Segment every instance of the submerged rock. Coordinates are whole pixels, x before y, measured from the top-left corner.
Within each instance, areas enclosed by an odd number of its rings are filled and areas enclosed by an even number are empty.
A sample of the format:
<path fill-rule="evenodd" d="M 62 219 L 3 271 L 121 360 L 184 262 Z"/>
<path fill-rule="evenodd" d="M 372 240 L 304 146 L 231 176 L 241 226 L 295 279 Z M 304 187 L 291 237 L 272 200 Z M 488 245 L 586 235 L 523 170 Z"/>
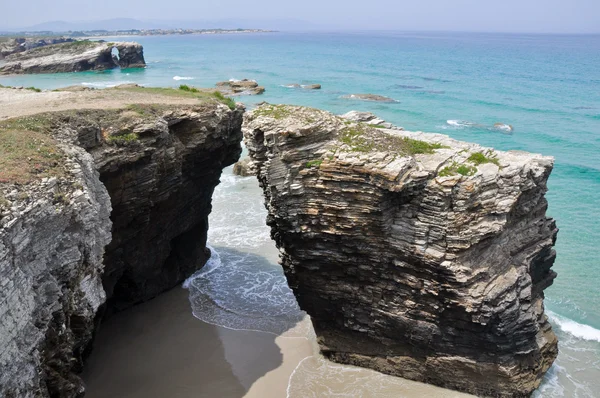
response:
<path fill-rule="evenodd" d="M 82 40 L 44 46 L 7 56 L 4 64 L 0 66 L 0 74 L 23 74 L 75 72 L 93 70 L 103 70 L 117 68 L 140 68 L 146 66 L 143 54 L 143 48 L 140 44 L 132 42 L 111 42 Z M 119 56 L 115 58 L 112 53 L 115 48 L 118 52 Z"/>
<path fill-rule="evenodd" d="M 391 98 L 379 95 L 371 94 L 350 94 L 352 95 L 344 96 L 343 98 L 359 100 L 367 101 L 380 102 L 388 103 L 399 102 Z"/>
<path fill-rule="evenodd" d="M 322 111 L 301 107 L 265 105 L 245 115 L 244 137 L 265 194 L 269 225 L 280 251 L 285 274 L 303 310 L 311 316 L 323 355 L 334 361 L 376 369 L 381 372 L 488 397 L 525 397 L 532 393 L 557 356 L 557 340 L 544 313 L 543 293 L 557 275 L 551 270 L 556 255 L 553 248 L 558 230 L 553 219 L 547 217 L 546 185 L 553 166 L 553 158 L 517 151 L 503 152 L 455 140 L 443 135 L 377 129 L 360 124 L 348 125 L 344 120 Z"/>
<path fill-rule="evenodd" d="M 256 175 L 256 170 L 252 161 L 249 156 L 234 164 L 233 171 L 235 175 L 246 177 L 247 176 L 252 176 Z"/>
<path fill-rule="evenodd" d="M 303 85 L 296 83 L 292 84 L 285 85 L 285 87 L 290 88 L 301 88 L 311 90 L 317 90 L 322 88 L 323 87 L 319 84 L 311 84 Z"/>
<path fill-rule="evenodd" d="M 231 95 L 257 95 L 261 94 L 265 92 L 265 87 L 259 86 L 257 82 L 252 80 L 244 79 L 242 80 L 233 80 L 216 83 L 216 87 L 226 94 Z"/>
<path fill-rule="evenodd" d="M 504 132 L 510 133 L 514 130 L 512 125 L 501 123 L 495 123 L 494 126 L 495 129 L 500 130 Z"/>
<path fill-rule="evenodd" d="M 10 146 L 24 152 L 18 162 L 4 161 L 0 177 L 0 397 L 81 397 L 85 389 L 78 376 L 98 323 L 104 315 L 149 299 L 177 285 L 203 265 L 210 255 L 206 241 L 212 193 L 219 180 L 223 168 L 236 162 L 241 152 L 242 107 L 234 109 L 213 100 L 192 105 L 137 104 L 122 109 L 100 110 L 77 110 L 28 116 L 24 120 L 37 126 L 35 131 L 12 130 L 10 121 L 0 123 L 0 141 L 14 137 L 24 145 Z M 101 89 L 77 95 L 97 95 Z M 119 90 L 106 91 L 107 97 Z M 172 94 L 164 100 L 174 101 Z"/>

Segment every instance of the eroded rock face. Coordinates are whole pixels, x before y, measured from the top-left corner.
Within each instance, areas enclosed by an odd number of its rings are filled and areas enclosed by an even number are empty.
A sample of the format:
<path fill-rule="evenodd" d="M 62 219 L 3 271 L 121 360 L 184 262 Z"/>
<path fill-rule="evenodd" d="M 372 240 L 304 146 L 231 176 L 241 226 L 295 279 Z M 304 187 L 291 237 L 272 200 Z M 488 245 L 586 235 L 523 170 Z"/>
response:
<path fill-rule="evenodd" d="M 5 61 L 0 67 L 0 74 L 24 74 L 78 72 L 80 71 L 113 69 L 118 67 L 127 68 L 134 68 L 145 67 L 143 49 L 140 44 L 132 42 L 121 42 L 113 43 L 101 41 L 74 41 L 42 46 L 6 56 Z M 114 47 L 118 50 L 119 55 L 117 59 L 113 58 L 112 51 Z"/>
<path fill-rule="evenodd" d="M 257 168 L 269 213 L 268 222 L 281 253 L 281 261 L 288 280 L 302 308 L 311 316 L 323 355 L 334 361 L 372 368 L 382 372 L 483 396 L 498 397 L 526 397 L 536 388 L 557 355 L 557 340 L 544 314 L 543 290 L 552 284 L 556 222 L 546 216 L 546 183 L 553 166 L 552 158 L 521 152 L 502 152 L 455 140 L 443 135 L 376 129 L 360 123 L 351 124 L 328 113 L 306 108 L 264 105 L 245 116 L 244 139 Z"/>
<path fill-rule="evenodd" d="M 105 312 L 123 309 L 135 303 L 149 299 L 181 282 L 204 264 L 210 254 L 206 247 L 207 219 L 211 209 L 211 197 L 223 168 L 234 163 L 241 153 L 241 127 L 243 108 L 231 110 L 225 105 L 212 102 L 198 105 L 136 105 L 127 109 L 76 111 L 30 116 L 25 119 L 50 135 L 42 140 L 56 142 L 62 155 L 52 155 L 57 163 L 51 167 L 56 176 L 14 183 L 4 169 L 0 173 L 0 397 L 80 397 L 85 389 L 78 375 L 89 349 L 95 327 Z"/>
<path fill-rule="evenodd" d="M 4 59 L 7 56 L 12 54 L 26 51 L 35 48 L 55 44 L 57 44 L 76 41 L 74 39 L 65 37 L 35 38 L 29 38 L 22 37 L 18 38 L 12 38 L 0 43 L 0 60 Z"/>

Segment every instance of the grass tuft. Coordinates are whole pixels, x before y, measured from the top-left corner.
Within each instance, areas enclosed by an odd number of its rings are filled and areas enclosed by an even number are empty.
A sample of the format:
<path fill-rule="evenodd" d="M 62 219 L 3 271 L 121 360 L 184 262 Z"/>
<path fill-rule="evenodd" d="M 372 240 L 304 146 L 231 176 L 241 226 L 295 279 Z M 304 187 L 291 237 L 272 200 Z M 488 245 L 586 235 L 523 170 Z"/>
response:
<path fill-rule="evenodd" d="M 490 151 L 487 156 L 481 152 L 477 152 L 472 154 L 467 160 L 470 162 L 474 163 L 475 165 L 479 165 L 488 163 L 492 163 L 498 166 L 499 166 L 499 161 L 496 156 L 493 155 L 491 151 Z"/>
<path fill-rule="evenodd" d="M 218 100 L 228 106 L 231 110 L 235 110 L 236 108 L 236 102 L 232 98 L 225 96 L 225 95 L 218 91 L 213 91 L 213 96 Z"/>
<path fill-rule="evenodd" d="M 321 165 L 323 161 L 324 160 L 318 159 L 314 160 L 312 160 L 308 162 L 307 162 L 305 166 L 308 168 L 319 168 Z"/>
<path fill-rule="evenodd" d="M 459 174 L 463 176 L 472 176 L 477 172 L 477 168 L 474 166 L 463 164 L 459 164 L 456 162 L 452 162 L 452 164 L 442 169 L 437 175 L 441 177 L 446 177 L 453 176 Z"/>

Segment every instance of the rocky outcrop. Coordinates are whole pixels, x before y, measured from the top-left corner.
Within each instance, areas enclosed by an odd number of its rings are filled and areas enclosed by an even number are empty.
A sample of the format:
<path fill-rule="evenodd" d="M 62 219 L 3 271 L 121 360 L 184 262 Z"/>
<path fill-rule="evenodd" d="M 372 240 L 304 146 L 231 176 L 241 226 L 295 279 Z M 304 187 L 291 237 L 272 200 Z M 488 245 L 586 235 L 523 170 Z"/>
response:
<path fill-rule="evenodd" d="M 141 44 L 130 42 L 111 42 L 83 40 L 43 46 L 7 56 L 0 66 L 0 74 L 23 74 L 77 72 L 92 70 L 105 70 L 119 67 L 126 68 L 135 68 L 146 67 Z M 115 57 L 112 53 L 112 49 L 117 49 L 119 56 Z"/>
<path fill-rule="evenodd" d="M 385 96 L 373 94 L 352 94 L 350 95 L 345 96 L 342 98 L 366 101 L 375 102 L 392 103 L 399 102 L 396 100 Z"/>
<path fill-rule="evenodd" d="M 304 84 L 293 83 L 295 84 L 291 84 L 285 85 L 285 87 L 290 88 L 301 88 L 309 90 L 319 90 L 322 88 L 321 84 L 308 84 L 302 85 Z"/>
<path fill-rule="evenodd" d="M 204 264 L 210 254 L 205 245 L 213 189 L 218 183 L 222 168 L 235 162 L 240 154 L 242 107 L 232 110 L 226 105 L 211 101 L 198 105 L 137 105 L 115 110 L 83 110 L 44 114 L 3 121 L 0 125 L 0 141 L 6 139 L 0 174 L 0 397 L 80 397 L 85 388 L 77 375 L 89 350 L 95 327 L 106 311 L 111 312 L 150 298 L 176 285 Z"/>
<path fill-rule="evenodd" d="M 220 91 L 227 95 L 259 95 L 265 93 L 265 87 L 259 86 L 257 82 L 253 80 L 244 79 L 242 80 L 233 80 L 221 82 L 217 83 L 216 86 Z"/>
<path fill-rule="evenodd" d="M 536 388 L 557 355 L 557 340 L 544 313 L 544 289 L 551 285 L 556 274 L 551 270 L 555 257 L 554 247 L 557 231 L 554 221 L 546 216 L 546 183 L 553 166 L 552 158 L 516 151 L 502 152 L 455 140 L 443 135 L 376 129 L 360 123 L 351 123 L 328 113 L 307 108 L 263 105 L 245 116 L 244 139 L 258 170 L 258 179 L 265 193 L 268 222 L 281 253 L 281 261 L 289 283 L 302 307 L 312 318 L 322 353 L 333 361 L 372 368 L 386 373 L 488 397 L 527 397 Z"/>
<path fill-rule="evenodd" d="M 354 122 L 364 123 L 374 127 L 391 129 L 404 130 L 402 127 L 395 126 L 391 123 L 385 121 L 374 114 L 370 112 L 352 111 L 347 112 L 347 113 L 339 116 L 347 120 Z"/>
<path fill-rule="evenodd" d="M 66 37 L 32 38 L 18 37 L 20 38 L 11 38 L 0 43 L 0 60 L 4 59 L 5 57 L 9 55 L 26 51 L 35 48 L 56 44 L 71 42 L 75 41 L 75 39 Z"/>

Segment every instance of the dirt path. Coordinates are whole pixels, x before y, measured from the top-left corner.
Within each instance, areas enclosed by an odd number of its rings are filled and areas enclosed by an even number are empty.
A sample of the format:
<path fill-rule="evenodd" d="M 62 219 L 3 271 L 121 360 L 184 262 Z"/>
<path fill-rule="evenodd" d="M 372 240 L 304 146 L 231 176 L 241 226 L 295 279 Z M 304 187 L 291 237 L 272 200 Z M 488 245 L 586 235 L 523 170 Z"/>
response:
<path fill-rule="evenodd" d="M 76 109 L 115 109 L 131 104 L 174 104 L 189 105 L 198 104 L 203 98 L 209 98 L 208 94 L 202 93 L 195 95 L 174 89 L 158 89 L 134 87 L 97 90 L 61 91 L 51 91 L 37 92 L 25 89 L 0 88 L 0 120 L 16 117 L 31 115 L 43 112 Z"/>

